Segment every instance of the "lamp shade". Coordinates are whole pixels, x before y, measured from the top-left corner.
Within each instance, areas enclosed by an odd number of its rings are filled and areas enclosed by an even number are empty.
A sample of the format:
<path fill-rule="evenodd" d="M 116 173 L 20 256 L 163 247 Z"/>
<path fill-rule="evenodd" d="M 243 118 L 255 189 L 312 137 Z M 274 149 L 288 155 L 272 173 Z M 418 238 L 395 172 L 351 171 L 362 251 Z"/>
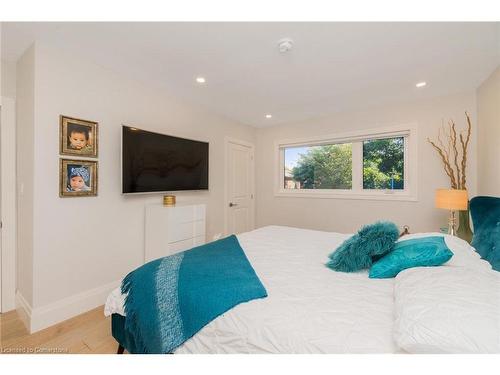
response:
<path fill-rule="evenodd" d="M 437 189 L 435 196 L 435 207 L 439 208 L 451 210 L 467 210 L 468 206 L 468 199 L 467 190 L 447 189 Z"/>

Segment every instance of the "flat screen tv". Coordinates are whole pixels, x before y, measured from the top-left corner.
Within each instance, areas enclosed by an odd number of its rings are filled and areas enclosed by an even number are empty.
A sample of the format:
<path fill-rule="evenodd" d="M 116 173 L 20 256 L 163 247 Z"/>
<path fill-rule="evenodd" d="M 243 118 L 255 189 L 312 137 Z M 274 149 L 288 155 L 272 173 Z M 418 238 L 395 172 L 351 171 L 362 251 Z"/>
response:
<path fill-rule="evenodd" d="M 122 190 L 124 194 L 134 193 L 165 192 L 187 190 L 208 190 L 209 147 L 208 143 L 151 132 L 127 126 L 122 126 Z"/>

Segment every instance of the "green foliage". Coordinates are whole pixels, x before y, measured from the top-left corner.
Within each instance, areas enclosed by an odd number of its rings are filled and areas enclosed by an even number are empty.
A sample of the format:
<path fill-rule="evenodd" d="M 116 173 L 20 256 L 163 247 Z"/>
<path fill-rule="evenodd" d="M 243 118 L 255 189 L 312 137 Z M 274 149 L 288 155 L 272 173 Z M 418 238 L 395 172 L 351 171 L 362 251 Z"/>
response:
<path fill-rule="evenodd" d="M 296 166 L 291 172 L 294 180 L 301 182 L 301 189 L 352 189 L 352 144 L 348 143 L 309 147 L 307 153 L 301 154 Z M 363 141 L 363 189 L 404 189 L 404 137 Z"/>
<path fill-rule="evenodd" d="M 399 138 L 381 139 L 371 140 L 363 142 L 363 189 L 404 189 L 404 138 L 400 137 Z"/>
<path fill-rule="evenodd" d="M 296 167 L 293 168 L 292 173 L 294 180 L 301 182 L 301 189 L 350 189 L 352 186 L 352 144 L 338 144 L 336 145 L 328 145 L 311 147 L 306 154 L 301 154 Z"/>

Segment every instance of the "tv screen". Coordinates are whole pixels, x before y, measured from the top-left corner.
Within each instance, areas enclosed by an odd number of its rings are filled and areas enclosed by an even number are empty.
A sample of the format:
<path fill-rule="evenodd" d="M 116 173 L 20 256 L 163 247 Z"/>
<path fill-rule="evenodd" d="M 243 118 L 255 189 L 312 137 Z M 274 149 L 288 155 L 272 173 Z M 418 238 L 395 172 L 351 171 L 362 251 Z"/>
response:
<path fill-rule="evenodd" d="M 164 192 L 186 190 L 208 190 L 208 166 L 209 144 L 205 142 L 197 141 L 160 134 L 131 127 L 122 126 L 122 193 Z"/>

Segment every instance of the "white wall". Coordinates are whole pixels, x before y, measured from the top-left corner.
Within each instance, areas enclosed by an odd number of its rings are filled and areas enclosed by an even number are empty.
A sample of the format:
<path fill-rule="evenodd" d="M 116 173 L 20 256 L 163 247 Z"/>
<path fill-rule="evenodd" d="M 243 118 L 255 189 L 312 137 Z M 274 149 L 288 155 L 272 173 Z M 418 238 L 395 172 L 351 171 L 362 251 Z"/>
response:
<path fill-rule="evenodd" d="M 3 63 L 2 52 L 2 44 L 3 40 L 2 35 L 2 27 L 3 25 L 1 21 L 0 24 L 0 71 L 2 68 Z M 0 74 L 0 97 L 1 99 L 2 89 L 3 89 L 2 74 Z M 0 274 L 1 276 L 1 272 Z"/>
<path fill-rule="evenodd" d="M 16 77 L 16 64 L 1 60 L 1 79 L 0 88 L 1 122 L 0 139 L 1 143 L 0 150 L 1 171 L 0 208 L 2 225 L 1 244 L 1 284 L 1 311 L 5 312 L 15 308 L 16 270 L 16 240 L 17 236 L 16 227 L 16 189 L 16 130 L 15 115 Z"/>
<path fill-rule="evenodd" d="M 2 218 L 1 255 L 2 280 L 1 285 L 2 289 L 1 298 L 1 310 L 5 312 L 11 310 L 15 307 L 14 295 L 16 287 L 16 239 L 17 235 L 16 230 L 16 154 L 16 133 L 15 116 L 16 106 L 15 102 L 16 94 L 16 64 L 1 59 L 1 70 L 0 97 L 2 109 L 0 138 L 2 143 L 0 148 L 1 158 L 1 175 L 0 201 L 0 210 Z"/>
<path fill-rule="evenodd" d="M 500 196 L 500 93 L 500 65 L 478 89 L 477 94 L 478 142 L 480 146 L 478 149 L 478 195 Z"/>
<path fill-rule="evenodd" d="M 16 97 L 16 64 L 14 63 L 8 62 L 4 60 L 1 60 L 1 96 L 5 97 L 14 98 Z"/>
<path fill-rule="evenodd" d="M 207 238 L 223 231 L 224 137 L 229 136 L 254 143 L 255 129 L 212 114 L 195 106 L 183 103 L 166 93 L 143 85 L 128 78 L 117 75 L 83 59 L 56 49 L 48 45 L 37 44 L 35 48 L 34 145 L 34 163 L 31 177 L 29 166 L 24 172 L 20 182 L 33 187 L 34 200 L 33 211 L 34 222 L 33 235 L 33 295 L 26 298 L 35 310 L 45 311 L 62 306 L 61 300 L 79 295 L 83 298 L 88 290 L 98 290 L 120 279 L 143 262 L 144 208 L 146 204 L 161 202 L 162 194 L 130 196 L 121 196 L 120 161 L 120 146 L 121 124 L 127 124 L 158 132 L 210 142 L 210 192 L 177 192 L 178 201 L 201 201 L 207 203 Z M 59 116 L 62 114 L 99 122 L 99 184 L 97 197 L 58 198 L 59 171 Z M 27 78 L 22 77 L 20 84 Z M 97 305 L 105 302 L 101 299 Z"/>
<path fill-rule="evenodd" d="M 0 213 L 2 226 L 1 230 L 0 243 L 1 252 L 0 257 L 1 278 L 0 287 L 1 285 L 0 311 L 5 312 L 15 308 L 16 272 L 16 240 L 17 236 L 16 227 L 16 148 L 16 142 L 15 101 L 12 97 L 1 96 L 0 131 L 0 179 L 1 183 L 0 192 Z"/>
<path fill-rule="evenodd" d="M 438 231 L 440 227 L 446 225 L 447 213 L 434 208 L 434 192 L 436 188 L 449 187 L 449 182 L 438 155 L 426 141 L 427 137 L 435 138 L 443 119 L 453 118 L 459 127 L 465 125 L 465 110 L 470 111 L 474 122 L 476 105 L 474 93 L 470 92 L 413 103 L 346 113 L 340 113 L 326 118 L 258 130 L 257 135 L 256 169 L 257 173 L 257 226 L 272 224 L 278 224 L 322 230 L 351 233 L 357 230 L 361 225 L 382 219 L 392 220 L 401 226 L 407 224 L 412 232 L 421 231 Z M 375 128 L 410 123 L 418 123 L 418 202 L 397 201 L 353 200 L 310 198 L 274 197 L 275 168 L 274 163 L 274 142 L 284 139 L 327 135 L 354 130 Z M 476 160 L 475 153 L 477 130 L 474 126 L 468 163 L 468 187 L 473 196 L 476 190 Z"/>
<path fill-rule="evenodd" d="M 34 185 L 34 136 L 35 130 L 34 126 L 35 112 L 34 92 L 35 72 L 35 50 L 33 46 L 25 52 L 17 64 L 16 107 L 17 145 L 17 169 L 18 187 L 17 222 L 17 288 L 28 304 L 33 305 L 33 243 L 34 215 L 33 205 Z"/>

